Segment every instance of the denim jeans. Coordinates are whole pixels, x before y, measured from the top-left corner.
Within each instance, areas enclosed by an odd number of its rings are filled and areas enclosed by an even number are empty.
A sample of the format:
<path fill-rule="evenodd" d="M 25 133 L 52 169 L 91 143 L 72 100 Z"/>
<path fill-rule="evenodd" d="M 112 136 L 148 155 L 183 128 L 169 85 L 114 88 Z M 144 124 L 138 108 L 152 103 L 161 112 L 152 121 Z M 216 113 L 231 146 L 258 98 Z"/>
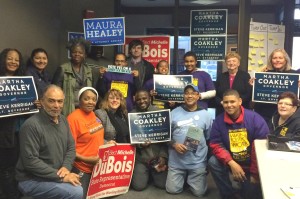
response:
<path fill-rule="evenodd" d="M 232 183 L 229 176 L 231 172 L 229 167 L 226 166 L 219 161 L 215 156 L 211 156 L 208 162 L 209 168 L 213 177 L 214 180 L 220 192 L 222 197 L 226 197 L 231 196 L 237 193 L 239 193 L 246 199 L 257 199 L 262 198 L 262 196 L 260 184 L 256 184 L 250 183 L 250 173 L 246 171 L 245 171 L 247 179 L 243 182 L 238 183 L 240 188 L 240 190 L 233 188 Z"/>
<path fill-rule="evenodd" d="M 169 167 L 166 185 L 166 191 L 169 193 L 175 194 L 180 193 L 183 191 L 184 183 L 187 176 L 187 183 L 190 187 L 190 189 L 193 194 L 198 197 L 204 196 L 207 190 L 207 182 L 206 177 L 207 179 L 207 173 L 206 168 L 200 168 L 187 170 L 172 168 L 174 167 Z"/>
<path fill-rule="evenodd" d="M 32 197 L 36 199 L 67 199 L 82 199 L 83 195 L 83 191 L 81 186 L 73 186 L 72 184 L 68 183 L 63 183 L 48 181 L 47 181 L 25 180 L 27 181 L 23 181 L 19 182 L 18 187 L 19 185 L 19 189 L 25 196 L 29 196 Z"/>

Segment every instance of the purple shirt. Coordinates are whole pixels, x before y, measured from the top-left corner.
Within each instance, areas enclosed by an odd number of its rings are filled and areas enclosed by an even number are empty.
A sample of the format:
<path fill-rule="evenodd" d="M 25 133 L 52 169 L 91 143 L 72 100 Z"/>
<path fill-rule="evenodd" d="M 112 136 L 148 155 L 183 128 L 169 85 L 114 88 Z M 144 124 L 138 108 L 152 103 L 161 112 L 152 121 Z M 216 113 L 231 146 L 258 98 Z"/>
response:
<path fill-rule="evenodd" d="M 204 71 L 196 71 L 190 72 L 186 70 L 179 73 L 177 74 L 180 75 L 192 75 L 193 77 L 193 84 L 194 84 L 199 87 L 198 88 L 200 92 L 204 92 L 212 90 L 215 90 L 215 88 L 212 80 L 209 74 Z M 202 108 L 207 109 L 208 107 L 208 100 L 199 100 L 198 103 Z"/>

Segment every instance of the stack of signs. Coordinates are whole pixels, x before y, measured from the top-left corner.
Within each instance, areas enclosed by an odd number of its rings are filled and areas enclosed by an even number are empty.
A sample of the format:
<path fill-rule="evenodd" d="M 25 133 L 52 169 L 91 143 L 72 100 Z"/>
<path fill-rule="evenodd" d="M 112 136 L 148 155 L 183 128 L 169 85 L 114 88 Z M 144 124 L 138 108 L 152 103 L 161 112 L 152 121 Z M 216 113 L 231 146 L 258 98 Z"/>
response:
<path fill-rule="evenodd" d="M 191 19 L 190 23 L 191 47 L 191 51 L 195 52 L 198 60 L 224 60 L 226 52 L 227 23 L 227 9 L 218 9 L 216 10 L 192 10 L 190 15 Z"/>

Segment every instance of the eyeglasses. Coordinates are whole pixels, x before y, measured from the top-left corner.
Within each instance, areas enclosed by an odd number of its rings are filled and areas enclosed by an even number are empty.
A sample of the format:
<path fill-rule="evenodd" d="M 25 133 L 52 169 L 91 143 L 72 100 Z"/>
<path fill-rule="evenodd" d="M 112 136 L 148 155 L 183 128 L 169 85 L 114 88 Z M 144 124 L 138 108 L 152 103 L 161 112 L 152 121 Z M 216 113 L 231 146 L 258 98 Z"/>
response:
<path fill-rule="evenodd" d="M 278 106 L 293 106 L 295 105 L 288 103 L 284 102 L 280 102 L 279 101 Z"/>

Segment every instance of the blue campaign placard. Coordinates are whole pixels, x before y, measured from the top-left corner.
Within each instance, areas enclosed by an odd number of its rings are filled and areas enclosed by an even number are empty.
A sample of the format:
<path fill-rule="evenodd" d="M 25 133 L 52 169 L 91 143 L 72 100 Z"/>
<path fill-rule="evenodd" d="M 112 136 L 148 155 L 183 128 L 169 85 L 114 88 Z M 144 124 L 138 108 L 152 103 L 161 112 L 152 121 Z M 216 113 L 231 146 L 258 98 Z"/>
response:
<path fill-rule="evenodd" d="M 183 102 L 184 100 L 183 95 L 185 86 L 192 83 L 192 75 L 155 75 L 153 76 L 154 86 L 154 90 L 158 93 L 155 97 L 156 100 L 166 101 Z"/>
<path fill-rule="evenodd" d="M 298 74 L 286 73 L 276 73 L 266 72 L 262 72 L 260 73 L 255 73 L 255 78 L 252 97 L 252 101 L 259 102 L 268 103 L 272 103 L 276 104 L 278 99 L 278 96 L 282 93 L 286 91 L 290 91 L 295 93 L 298 97 L 299 93 L 298 84 L 299 76 Z"/>
<path fill-rule="evenodd" d="M 130 135 L 131 143 L 134 144 L 144 143 L 148 141 L 152 143 L 161 142 L 166 142 L 171 140 L 171 135 L 170 116 L 170 112 L 169 108 L 164 110 L 147 112 L 134 113 L 130 113 L 128 114 Z"/>
<path fill-rule="evenodd" d="M 92 44 L 97 45 L 123 45 L 125 41 L 125 28 L 124 17 L 114 17 L 112 18 L 99 18 L 85 19 L 83 20 L 84 30 L 85 39 L 91 41 Z"/>
<path fill-rule="evenodd" d="M 221 10 L 192 10 L 190 16 L 190 25 L 191 23 L 190 34 L 191 36 L 196 35 L 218 35 L 223 34 L 223 35 L 227 34 L 227 11 L 228 10 L 225 9 Z"/>
<path fill-rule="evenodd" d="M 84 38 L 84 33 L 76 32 L 68 32 L 68 41 L 75 39 Z M 68 56 L 69 60 L 71 58 L 71 54 L 69 49 L 68 51 Z"/>
<path fill-rule="evenodd" d="M 224 60 L 226 52 L 226 36 L 194 36 L 196 37 L 191 37 L 191 51 L 195 52 L 196 56 L 197 56 L 197 60 Z"/>
<path fill-rule="evenodd" d="M 0 117 L 5 117 L 24 114 L 28 114 L 38 112 L 38 110 L 33 102 L 38 99 L 35 85 L 32 76 L 26 77 L 0 77 Z"/>
<path fill-rule="evenodd" d="M 68 41 L 75 39 L 82 38 L 84 38 L 84 33 L 78 32 L 68 32 Z"/>

